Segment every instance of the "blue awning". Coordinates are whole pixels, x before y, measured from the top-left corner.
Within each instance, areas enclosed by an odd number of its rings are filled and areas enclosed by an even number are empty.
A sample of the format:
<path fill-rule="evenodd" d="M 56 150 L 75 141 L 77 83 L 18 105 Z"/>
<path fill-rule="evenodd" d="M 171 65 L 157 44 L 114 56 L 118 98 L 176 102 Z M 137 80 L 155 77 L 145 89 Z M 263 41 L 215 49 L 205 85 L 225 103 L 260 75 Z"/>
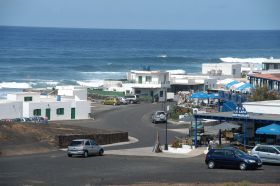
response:
<path fill-rule="evenodd" d="M 245 84 L 241 86 L 236 89 L 237 91 L 241 91 L 245 89 L 251 88 L 255 88 L 252 84 L 248 83 L 245 83 Z"/>
<path fill-rule="evenodd" d="M 256 130 L 256 134 L 260 134 L 275 135 L 280 135 L 280 125 L 278 124 L 273 124 L 263 127 L 259 128 Z"/>
<path fill-rule="evenodd" d="M 208 94 L 203 92 L 196 92 L 198 93 L 193 93 L 190 98 L 204 99 L 208 99 Z"/>
<path fill-rule="evenodd" d="M 239 82 L 235 80 L 225 85 L 226 88 L 229 88 L 235 84 L 238 84 Z"/>
<path fill-rule="evenodd" d="M 210 93 L 212 94 L 208 94 L 208 98 L 211 99 L 220 99 L 221 98 L 219 94 L 218 94 Z"/>

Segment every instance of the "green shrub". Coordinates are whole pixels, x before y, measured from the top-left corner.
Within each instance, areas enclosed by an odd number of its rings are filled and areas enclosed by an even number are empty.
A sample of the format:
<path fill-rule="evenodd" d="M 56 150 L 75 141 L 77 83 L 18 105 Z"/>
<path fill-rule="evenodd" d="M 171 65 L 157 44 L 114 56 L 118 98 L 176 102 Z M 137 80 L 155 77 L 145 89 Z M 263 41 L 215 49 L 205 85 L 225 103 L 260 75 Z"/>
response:
<path fill-rule="evenodd" d="M 182 144 L 181 144 L 180 140 L 177 139 L 172 142 L 172 147 L 175 148 L 182 148 Z"/>

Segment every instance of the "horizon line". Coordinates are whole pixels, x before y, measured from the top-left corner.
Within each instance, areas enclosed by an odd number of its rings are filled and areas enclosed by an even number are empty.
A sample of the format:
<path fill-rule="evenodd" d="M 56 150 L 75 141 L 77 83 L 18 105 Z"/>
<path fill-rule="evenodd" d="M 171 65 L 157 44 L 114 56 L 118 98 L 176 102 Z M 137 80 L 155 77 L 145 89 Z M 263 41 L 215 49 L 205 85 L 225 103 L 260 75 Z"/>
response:
<path fill-rule="evenodd" d="M 34 28 L 41 28 L 60 29 L 86 29 L 105 30 L 144 30 L 149 31 L 147 30 L 156 31 L 280 31 L 280 29 L 172 29 L 154 28 L 105 28 L 87 27 L 65 27 L 47 26 L 33 26 L 15 25 L 0 25 L 0 27 L 15 27 Z"/>

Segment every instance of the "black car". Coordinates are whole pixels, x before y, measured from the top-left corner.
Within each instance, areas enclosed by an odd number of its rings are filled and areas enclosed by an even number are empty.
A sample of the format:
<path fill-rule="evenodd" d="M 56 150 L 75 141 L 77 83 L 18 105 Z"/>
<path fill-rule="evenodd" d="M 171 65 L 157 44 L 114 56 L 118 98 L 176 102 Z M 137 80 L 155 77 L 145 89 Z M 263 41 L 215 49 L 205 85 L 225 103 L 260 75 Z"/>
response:
<path fill-rule="evenodd" d="M 216 167 L 225 167 L 238 168 L 241 170 L 252 169 L 256 169 L 262 166 L 262 163 L 260 159 L 256 157 L 249 155 L 242 151 L 236 148 L 232 147 L 232 148 L 212 149 L 207 153 L 205 161 L 205 162 L 210 170 Z"/>

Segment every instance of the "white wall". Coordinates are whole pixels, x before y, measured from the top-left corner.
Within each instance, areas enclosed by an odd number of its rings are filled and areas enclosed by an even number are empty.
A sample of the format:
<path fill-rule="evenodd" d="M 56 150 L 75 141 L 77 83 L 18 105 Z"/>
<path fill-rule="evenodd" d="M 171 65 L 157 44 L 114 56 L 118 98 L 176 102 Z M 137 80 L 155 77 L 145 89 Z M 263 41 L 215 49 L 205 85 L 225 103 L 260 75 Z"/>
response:
<path fill-rule="evenodd" d="M 229 75 L 235 78 L 240 78 L 241 76 L 241 64 L 222 63 L 214 63 L 216 64 L 209 63 L 205 63 L 203 64 L 202 65 L 202 74 L 212 75 L 216 76 L 217 75 Z M 235 69 L 235 75 L 233 72 Z"/>
<path fill-rule="evenodd" d="M 75 112 L 76 116 L 75 114 L 75 119 L 88 119 L 89 117 L 89 113 L 91 113 L 90 106 L 90 102 L 88 101 L 76 101 L 76 105 L 75 108 L 76 108 Z"/>
<path fill-rule="evenodd" d="M 243 107 L 247 110 L 247 112 L 259 113 L 268 114 L 278 114 L 280 118 L 280 100 L 275 100 L 273 101 L 269 101 L 251 102 L 247 102 L 243 103 Z"/>
<path fill-rule="evenodd" d="M 32 97 L 32 102 L 36 102 L 40 100 L 40 93 L 34 92 L 23 92 L 21 93 L 7 94 L 7 100 L 12 101 L 24 101 L 24 98 L 27 97 Z"/>
<path fill-rule="evenodd" d="M 49 108 L 51 109 L 50 120 L 66 120 L 71 119 L 71 110 L 72 102 L 68 101 L 66 102 L 60 101 L 56 101 L 54 102 L 28 102 L 24 102 L 23 105 L 24 110 L 23 117 L 32 117 L 33 115 L 33 110 L 37 109 L 41 109 L 41 116 L 44 117 L 46 116 L 46 109 Z M 64 115 L 57 115 L 57 113 L 56 113 L 58 108 L 64 108 Z"/>
<path fill-rule="evenodd" d="M 22 102 L 1 102 L 0 105 L 0 119 L 11 119 L 18 118 L 22 117 L 22 112 L 23 110 L 22 106 Z"/>

